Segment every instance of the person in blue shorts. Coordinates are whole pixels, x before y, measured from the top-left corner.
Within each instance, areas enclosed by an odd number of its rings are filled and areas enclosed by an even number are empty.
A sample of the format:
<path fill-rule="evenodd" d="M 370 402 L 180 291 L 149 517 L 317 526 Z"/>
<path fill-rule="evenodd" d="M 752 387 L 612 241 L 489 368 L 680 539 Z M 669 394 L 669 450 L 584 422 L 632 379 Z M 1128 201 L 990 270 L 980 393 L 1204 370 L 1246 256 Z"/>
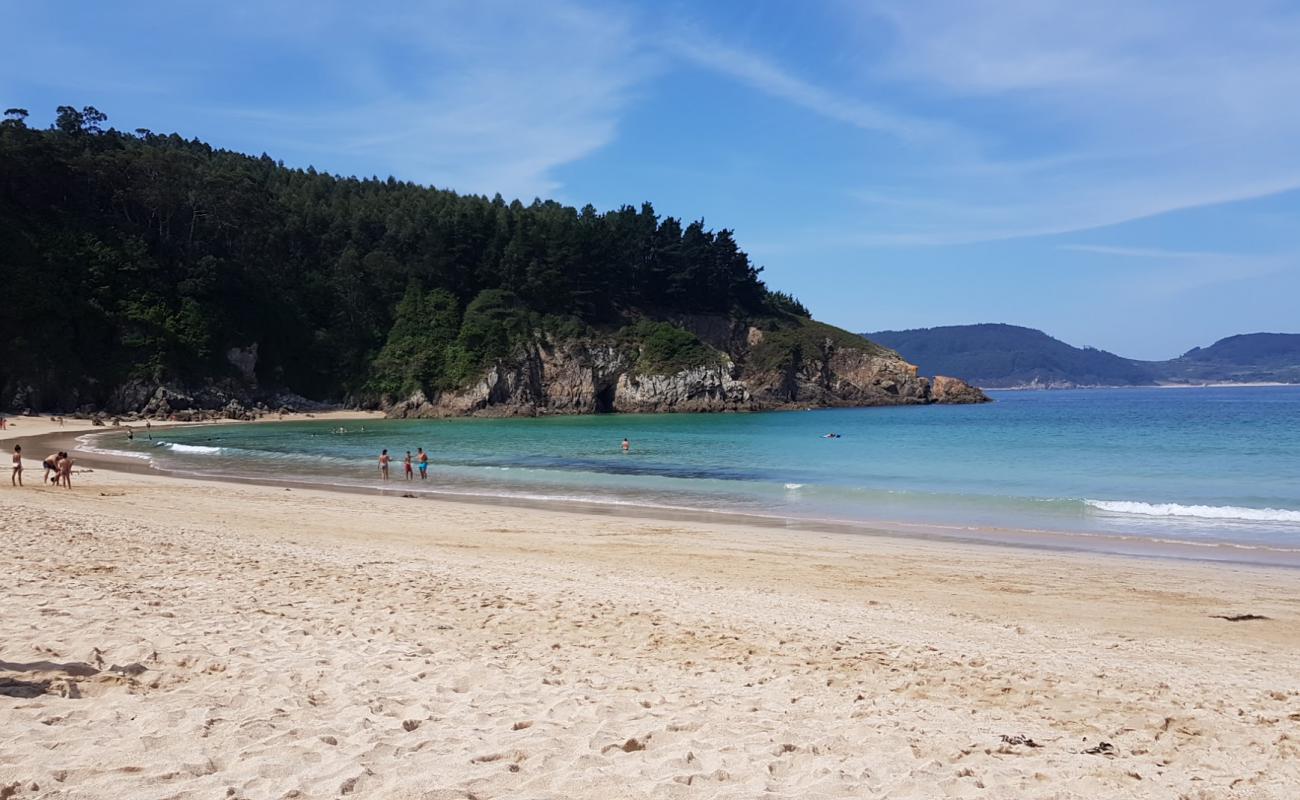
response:
<path fill-rule="evenodd" d="M 418 455 L 417 464 L 421 480 L 427 480 L 428 458 L 428 454 L 421 448 L 417 448 Z"/>

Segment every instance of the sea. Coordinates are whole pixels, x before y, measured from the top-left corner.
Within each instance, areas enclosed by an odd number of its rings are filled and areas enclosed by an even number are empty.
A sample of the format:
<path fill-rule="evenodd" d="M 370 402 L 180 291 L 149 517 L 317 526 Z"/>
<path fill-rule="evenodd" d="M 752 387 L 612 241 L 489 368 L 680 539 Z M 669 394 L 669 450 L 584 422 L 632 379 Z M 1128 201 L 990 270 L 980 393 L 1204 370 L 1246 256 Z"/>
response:
<path fill-rule="evenodd" d="M 576 503 L 632 511 L 745 517 L 785 526 L 823 525 L 964 538 L 1032 541 L 1035 534 L 1051 534 L 1051 542 L 1127 552 L 1137 544 L 1175 543 L 1185 552 L 1271 551 L 1300 554 L 1300 386 L 1211 388 L 1141 388 L 990 392 L 990 404 L 710 414 L 606 415 L 492 419 L 299 421 L 154 430 L 152 439 L 116 431 L 83 437 L 83 448 L 141 459 L 162 472 L 431 496 L 458 495 L 526 503 Z M 404 480 L 402 458 L 421 447 L 430 455 L 429 479 Z M 385 447 L 393 457 L 391 481 L 380 481 L 376 460 Z"/>

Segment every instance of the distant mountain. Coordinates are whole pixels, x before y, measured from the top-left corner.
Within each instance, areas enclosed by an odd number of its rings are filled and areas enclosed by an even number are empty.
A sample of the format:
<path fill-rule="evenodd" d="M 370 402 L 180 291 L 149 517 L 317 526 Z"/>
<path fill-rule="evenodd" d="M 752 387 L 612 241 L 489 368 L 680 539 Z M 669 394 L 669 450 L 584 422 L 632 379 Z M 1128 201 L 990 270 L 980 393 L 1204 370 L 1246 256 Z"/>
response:
<path fill-rule="evenodd" d="M 953 375 L 983 387 L 1041 386 L 1058 387 L 1081 385 L 1139 385 L 1155 383 L 1157 376 L 1148 364 L 1124 358 L 1102 350 L 1074 347 L 1034 329 L 1004 324 L 979 324 L 898 331 L 883 331 L 865 334 L 869 339 L 899 352 L 904 358 L 918 366 L 923 374 Z"/>
<path fill-rule="evenodd" d="M 1125 358 L 1102 350 L 1074 347 L 1035 329 L 1003 324 L 981 324 L 898 331 L 878 331 L 863 336 L 897 351 L 926 374 L 953 375 L 985 388 L 1036 386 L 1047 387 L 1151 385 L 1169 383 L 1248 382 L 1300 383 L 1300 334 L 1255 333 L 1229 337 L 1205 348 L 1196 348 L 1178 358 L 1165 361 L 1145 361 Z"/>
<path fill-rule="evenodd" d="M 1223 381 L 1300 383 L 1300 334 L 1254 333 L 1228 337 L 1204 348 L 1194 348 L 1179 358 L 1163 362 L 1164 380 L 1183 382 L 1216 382 Z"/>

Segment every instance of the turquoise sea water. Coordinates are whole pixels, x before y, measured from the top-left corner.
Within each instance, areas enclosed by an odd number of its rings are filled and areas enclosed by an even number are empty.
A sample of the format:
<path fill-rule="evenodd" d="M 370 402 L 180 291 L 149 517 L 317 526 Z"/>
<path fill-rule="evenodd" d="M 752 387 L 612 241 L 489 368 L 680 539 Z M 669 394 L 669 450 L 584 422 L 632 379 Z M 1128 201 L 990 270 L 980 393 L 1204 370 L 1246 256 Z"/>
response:
<path fill-rule="evenodd" d="M 330 423 L 313 421 L 158 431 L 152 441 L 110 433 L 91 440 L 91 446 L 146 457 L 160 469 L 378 487 L 377 456 L 384 447 L 395 457 L 390 488 L 418 492 L 446 492 L 750 513 L 786 518 L 980 527 L 1135 536 L 1189 542 L 1222 542 L 1287 549 L 1300 548 L 1300 387 L 1133 389 L 992 393 L 997 402 L 979 406 L 850 409 L 745 414 L 617 415 L 494 420 L 480 419 Z M 405 484 L 400 459 L 419 446 L 431 453 L 430 480 Z M 620 451 L 623 436 L 631 439 L 630 453 Z"/>

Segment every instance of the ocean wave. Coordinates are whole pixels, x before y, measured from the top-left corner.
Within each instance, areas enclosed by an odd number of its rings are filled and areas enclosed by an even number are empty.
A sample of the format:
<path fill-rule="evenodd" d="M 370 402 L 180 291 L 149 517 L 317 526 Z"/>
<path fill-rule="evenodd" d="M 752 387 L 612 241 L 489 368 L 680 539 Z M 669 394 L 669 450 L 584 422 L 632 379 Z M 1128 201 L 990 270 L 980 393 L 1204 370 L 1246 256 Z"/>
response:
<path fill-rule="evenodd" d="M 1150 503 L 1135 501 L 1084 500 L 1088 506 L 1105 512 L 1151 517 L 1181 517 L 1205 519 L 1234 520 L 1257 522 L 1277 522 L 1300 523 L 1300 511 L 1284 509 L 1239 507 L 1235 506 L 1184 505 L 1172 503 Z"/>
<path fill-rule="evenodd" d="M 192 445 L 177 443 L 162 443 L 162 446 L 179 453 L 208 454 L 219 454 L 224 452 L 224 448 L 218 447 L 199 445 Z"/>
<path fill-rule="evenodd" d="M 78 445 L 77 449 L 87 453 L 119 457 L 124 457 L 142 460 L 150 460 L 149 454 L 145 453 L 101 447 L 97 444 L 99 438 L 106 434 L 91 434 L 81 436 L 76 438 Z"/>

